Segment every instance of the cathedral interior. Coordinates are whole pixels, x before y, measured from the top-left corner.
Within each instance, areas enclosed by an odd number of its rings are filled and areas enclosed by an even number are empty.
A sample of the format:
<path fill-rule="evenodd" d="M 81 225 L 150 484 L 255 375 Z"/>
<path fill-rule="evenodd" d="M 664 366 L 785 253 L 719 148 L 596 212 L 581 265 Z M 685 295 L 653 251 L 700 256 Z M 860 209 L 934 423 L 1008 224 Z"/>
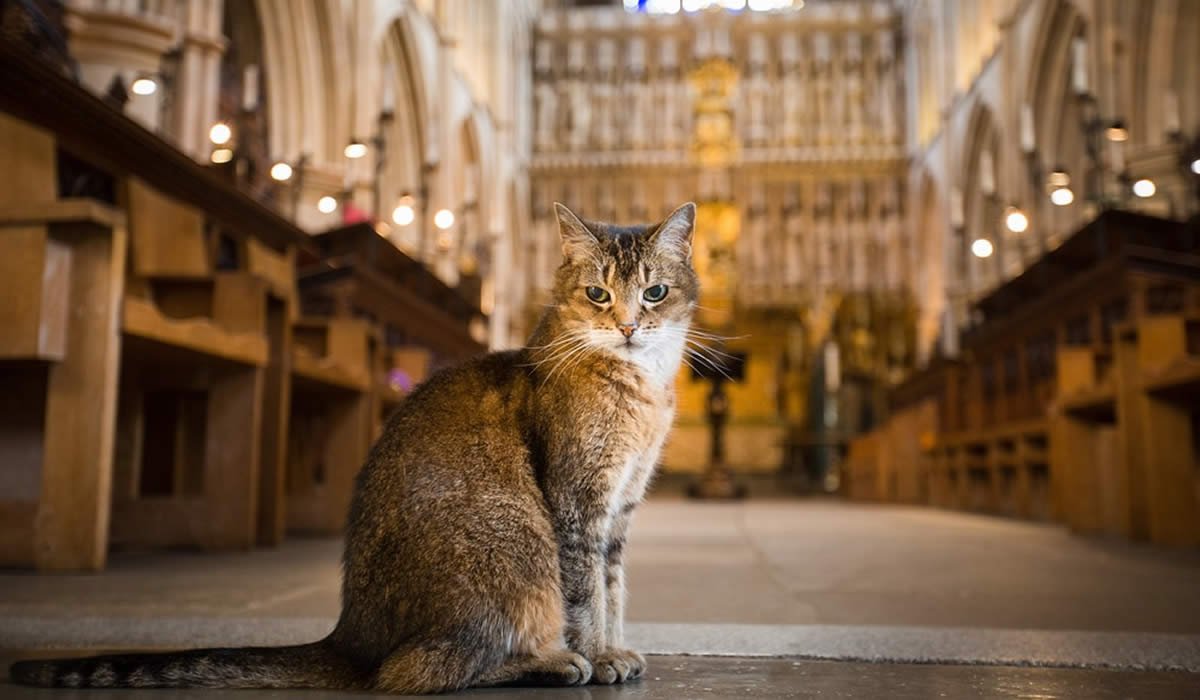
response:
<path fill-rule="evenodd" d="M 1200 1 L 1160 0 L 0 0 L 0 510 L 0 662 L 31 653 L 293 643 L 325 633 L 337 613 L 339 544 L 357 473 L 392 411 L 431 374 L 483 352 L 523 347 L 545 309 L 562 253 L 555 202 L 595 222 L 658 222 L 687 200 L 697 204 L 692 252 L 701 287 L 693 344 L 675 381 L 676 418 L 630 542 L 630 633 L 651 656 L 648 674 L 613 697 L 1024 697 L 1200 697 Z"/>

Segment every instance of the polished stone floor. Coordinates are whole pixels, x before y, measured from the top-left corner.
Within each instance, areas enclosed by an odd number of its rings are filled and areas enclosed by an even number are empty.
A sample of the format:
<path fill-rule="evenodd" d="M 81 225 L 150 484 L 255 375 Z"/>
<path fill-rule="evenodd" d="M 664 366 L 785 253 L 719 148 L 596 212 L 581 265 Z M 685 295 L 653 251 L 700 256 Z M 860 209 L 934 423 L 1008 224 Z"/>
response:
<path fill-rule="evenodd" d="M 1123 672 L 1100 670 L 985 666 L 960 666 L 816 661 L 784 658 L 752 658 L 651 656 L 646 677 L 623 686 L 593 686 L 565 689 L 484 689 L 452 694 L 457 697 L 503 700 L 514 698 L 563 698 L 569 700 L 633 699 L 652 700 L 682 700 L 694 698 L 847 698 L 905 700 L 992 698 L 1000 700 L 1077 698 L 1091 700 L 1193 700 L 1200 695 L 1200 675 L 1176 672 Z M 147 700 L 151 697 L 178 700 L 296 698 L 316 700 L 373 697 L 371 693 L 341 693 L 325 691 L 113 690 L 50 690 L 19 687 L 0 683 L 0 698 L 19 700 L 55 698 Z M 0 654 L 0 663 L 7 665 L 8 657 Z"/>
<path fill-rule="evenodd" d="M 757 501 L 717 504 L 656 499 L 638 512 L 629 549 L 631 643 L 657 657 L 646 681 L 621 689 L 589 688 L 544 697 L 1200 697 L 1200 552 L 1167 550 L 1071 536 L 1057 527 L 917 508 L 851 505 L 828 501 Z M 246 554 L 120 553 L 103 574 L 46 576 L 12 572 L 0 573 L 0 647 L 4 659 L 26 654 L 15 650 L 134 648 L 292 643 L 314 639 L 328 630 L 337 611 L 339 541 L 292 540 L 280 549 Z M 37 692 L 8 687 L 0 687 L 0 697 L 41 697 Z M 164 697 L 218 697 L 181 692 Z M 487 691 L 494 697 L 523 696 Z"/>

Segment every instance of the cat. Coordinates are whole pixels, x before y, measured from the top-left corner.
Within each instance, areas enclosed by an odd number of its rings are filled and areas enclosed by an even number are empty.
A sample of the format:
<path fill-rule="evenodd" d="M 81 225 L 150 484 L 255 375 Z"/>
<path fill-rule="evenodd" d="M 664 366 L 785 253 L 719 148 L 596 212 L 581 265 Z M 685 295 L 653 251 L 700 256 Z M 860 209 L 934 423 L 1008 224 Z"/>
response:
<path fill-rule="evenodd" d="M 657 225 L 626 227 L 583 221 L 562 204 L 555 204 L 564 258 L 555 275 L 552 300 L 524 349 L 489 354 L 433 375 L 399 406 L 359 473 L 346 527 L 341 616 L 326 639 L 293 647 L 222 649 L 17 662 L 10 672 L 16 683 L 62 687 L 186 687 L 358 689 L 400 693 L 435 693 L 476 686 L 613 684 L 640 677 L 647 662 L 623 640 L 625 589 L 623 551 L 632 513 L 643 497 L 674 416 L 674 380 L 682 360 L 699 288 L 690 253 L 696 206 L 688 202 Z"/>

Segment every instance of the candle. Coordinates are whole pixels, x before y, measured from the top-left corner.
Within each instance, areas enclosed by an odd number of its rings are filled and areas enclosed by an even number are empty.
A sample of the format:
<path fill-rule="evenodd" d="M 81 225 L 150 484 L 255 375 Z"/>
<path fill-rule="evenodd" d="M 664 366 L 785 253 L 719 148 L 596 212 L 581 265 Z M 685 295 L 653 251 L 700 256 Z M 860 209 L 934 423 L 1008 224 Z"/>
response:
<path fill-rule="evenodd" d="M 257 64 L 246 65 L 243 71 L 243 86 L 242 107 L 244 111 L 252 111 L 256 109 L 258 105 L 259 87 L 258 88 L 259 76 L 259 68 Z"/>
<path fill-rule="evenodd" d="M 1181 133 L 1181 125 L 1178 96 L 1174 91 L 1167 91 L 1164 98 L 1164 121 L 1165 129 L 1168 135 L 1175 135 Z"/>
<path fill-rule="evenodd" d="M 1022 105 L 1020 113 L 1020 144 L 1023 152 L 1027 154 L 1033 153 L 1036 147 L 1036 143 L 1032 107 L 1027 103 Z"/>
<path fill-rule="evenodd" d="M 1078 95 L 1085 95 L 1089 92 L 1088 82 L 1087 46 L 1086 39 L 1082 36 L 1072 39 L 1072 52 L 1073 56 L 1072 71 L 1072 84 L 1074 92 Z"/>

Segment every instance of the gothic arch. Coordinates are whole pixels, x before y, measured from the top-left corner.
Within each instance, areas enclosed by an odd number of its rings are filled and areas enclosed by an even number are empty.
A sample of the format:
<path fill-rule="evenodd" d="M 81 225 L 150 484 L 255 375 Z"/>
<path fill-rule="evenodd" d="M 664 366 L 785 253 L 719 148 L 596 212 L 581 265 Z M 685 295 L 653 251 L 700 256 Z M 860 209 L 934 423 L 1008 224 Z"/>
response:
<path fill-rule="evenodd" d="M 411 255 L 420 255 L 432 249 L 427 238 L 429 230 L 425 214 L 429 202 L 418 199 L 425 185 L 427 154 L 426 85 L 423 72 L 417 62 L 420 54 L 415 49 L 409 22 L 401 17 L 393 21 L 382 40 L 383 81 L 390 96 L 391 120 L 385 135 L 387 149 L 383 175 L 379 184 L 380 216 L 386 220 L 402 195 L 412 196 L 416 217 L 414 221 L 394 231 L 392 240 Z"/>
<path fill-rule="evenodd" d="M 984 238 L 993 243 L 994 251 L 989 258 L 978 259 L 964 251 L 966 273 L 962 290 L 973 296 L 1000 280 L 1001 272 L 1000 260 L 1004 257 L 1004 242 L 997 225 L 1000 214 L 999 202 L 1006 201 L 999 192 L 1002 181 L 998 176 L 999 142 L 996 121 L 991 108 L 981 102 L 976 102 L 972 108 L 964 139 L 962 164 L 964 168 L 959 180 L 963 183 L 964 243 L 968 248 L 975 239 Z M 993 192 L 984 193 L 984 184 L 989 175 Z"/>
<path fill-rule="evenodd" d="M 340 77 L 339 65 L 347 65 L 349 60 L 345 20 L 340 11 L 340 3 L 328 0 L 256 0 L 262 22 L 265 59 L 263 69 L 272 87 L 267 96 L 270 114 L 269 139 L 276 157 L 294 161 L 305 153 L 318 165 L 338 162 L 348 134 L 348 124 L 344 124 L 348 85 Z"/>

